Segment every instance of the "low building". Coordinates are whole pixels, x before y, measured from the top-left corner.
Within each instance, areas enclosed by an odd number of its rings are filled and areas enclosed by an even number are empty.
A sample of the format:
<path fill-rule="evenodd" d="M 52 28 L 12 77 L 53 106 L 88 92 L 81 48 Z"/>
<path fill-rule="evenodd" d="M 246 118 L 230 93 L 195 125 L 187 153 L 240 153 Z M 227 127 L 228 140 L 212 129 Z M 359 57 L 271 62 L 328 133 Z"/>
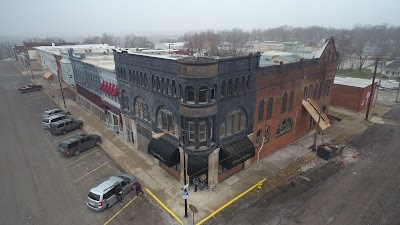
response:
<path fill-rule="evenodd" d="M 172 43 L 156 43 L 154 47 L 155 50 L 184 50 L 185 48 L 185 42 L 174 42 Z"/>
<path fill-rule="evenodd" d="M 384 66 L 384 74 L 390 78 L 395 79 L 399 78 L 400 76 L 400 60 L 396 60 Z"/>
<path fill-rule="evenodd" d="M 374 93 L 371 97 L 372 79 L 366 79 L 347 77 L 335 77 L 334 86 L 332 90 L 331 101 L 331 105 L 342 107 L 351 110 L 356 111 L 360 111 L 366 109 L 370 98 L 373 99 Z M 376 89 L 378 81 L 376 79 L 374 86 L 374 91 L 376 94 Z"/>

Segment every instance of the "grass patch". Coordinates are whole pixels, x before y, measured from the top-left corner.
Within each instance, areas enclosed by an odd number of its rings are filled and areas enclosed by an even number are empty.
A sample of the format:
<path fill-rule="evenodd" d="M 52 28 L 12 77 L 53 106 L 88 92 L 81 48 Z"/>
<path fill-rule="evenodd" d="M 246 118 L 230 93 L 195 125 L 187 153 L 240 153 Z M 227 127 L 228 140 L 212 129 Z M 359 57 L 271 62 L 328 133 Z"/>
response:
<path fill-rule="evenodd" d="M 366 69 L 362 69 L 360 73 L 358 69 L 355 69 L 351 70 L 338 70 L 336 75 L 339 76 L 349 77 L 360 78 L 371 78 L 373 74 L 372 74 L 370 70 Z"/>

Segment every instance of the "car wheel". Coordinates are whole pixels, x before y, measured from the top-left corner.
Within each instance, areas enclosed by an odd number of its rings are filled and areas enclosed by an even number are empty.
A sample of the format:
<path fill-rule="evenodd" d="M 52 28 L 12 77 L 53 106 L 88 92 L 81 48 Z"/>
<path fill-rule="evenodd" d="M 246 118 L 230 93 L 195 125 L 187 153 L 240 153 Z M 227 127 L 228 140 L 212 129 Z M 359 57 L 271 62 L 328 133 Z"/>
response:
<path fill-rule="evenodd" d="M 67 133 L 66 130 L 62 130 L 62 134 L 65 135 Z"/>
<path fill-rule="evenodd" d="M 79 129 L 82 129 L 83 128 L 83 124 L 80 124 L 79 127 Z"/>
<path fill-rule="evenodd" d="M 102 143 L 99 141 L 97 141 L 96 144 L 98 146 Z"/>
<path fill-rule="evenodd" d="M 80 153 L 79 149 L 78 151 L 77 149 L 74 153 L 75 156 L 78 156 Z"/>
<path fill-rule="evenodd" d="M 108 203 L 106 206 L 106 208 L 111 208 L 112 204 L 111 207 Z"/>

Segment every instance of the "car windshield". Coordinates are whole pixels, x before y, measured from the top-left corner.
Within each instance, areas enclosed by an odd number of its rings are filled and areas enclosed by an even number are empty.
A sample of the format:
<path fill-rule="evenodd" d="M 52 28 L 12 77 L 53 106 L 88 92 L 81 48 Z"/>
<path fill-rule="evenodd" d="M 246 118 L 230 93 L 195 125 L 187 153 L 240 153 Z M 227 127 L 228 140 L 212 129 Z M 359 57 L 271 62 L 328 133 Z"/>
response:
<path fill-rule="evenodd" d="M 45 123 L 49 123 L 49 120 L 51 119 L 44 119 L 43 122 Z"/>
<path fill-rule="evenodd" d="M 126 177 L 122 176 L 117 176 L 127 181 L 130 181 L 130 179 Z"/>
<path fill-rule="evenodd" d="M 95 194 L 91 192 L 89 192 L 88 197 L 94 200 L 99 201 L 100 199 L 100 195 Z"/>

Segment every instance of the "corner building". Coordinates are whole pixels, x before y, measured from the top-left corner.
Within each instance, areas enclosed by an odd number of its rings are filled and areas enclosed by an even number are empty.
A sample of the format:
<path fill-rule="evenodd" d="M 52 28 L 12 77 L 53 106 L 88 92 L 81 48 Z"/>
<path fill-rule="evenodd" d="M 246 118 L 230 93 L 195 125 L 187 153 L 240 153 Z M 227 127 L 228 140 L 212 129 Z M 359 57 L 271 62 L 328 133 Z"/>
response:
<path fill-rule="evenodd" d="M 206 58 L 174 58 L 166 56 L 132 53 L 126 50 L 114 50 L 114 55 L 121 108 L 126 124 L 130 127 L 135 144 L 139 149 L 152 155 L 155 162 L 179 179 L 183 180 L 183 157 L 186 157 L 187 171 L 190 178 L 205 174 L 210 185 L 217 184 L 233 174 L 249 167 L 260 159 L 302 137 L 315 128 L 315 122 L 303 106 L 303 99 L 315 98 L 315 101 L 325 105 L 322 110 L 328 111 L 330 82 L 334 77 L 336 65 L 336 53 L 332 37 L 317 54 L 315 59 L 261 68 L 259 64 L 260 54 L 251 54 L 247 56 L 218 59 Z M 160 139 L 153 139 L 152 134 L 169 132 Z"/>

